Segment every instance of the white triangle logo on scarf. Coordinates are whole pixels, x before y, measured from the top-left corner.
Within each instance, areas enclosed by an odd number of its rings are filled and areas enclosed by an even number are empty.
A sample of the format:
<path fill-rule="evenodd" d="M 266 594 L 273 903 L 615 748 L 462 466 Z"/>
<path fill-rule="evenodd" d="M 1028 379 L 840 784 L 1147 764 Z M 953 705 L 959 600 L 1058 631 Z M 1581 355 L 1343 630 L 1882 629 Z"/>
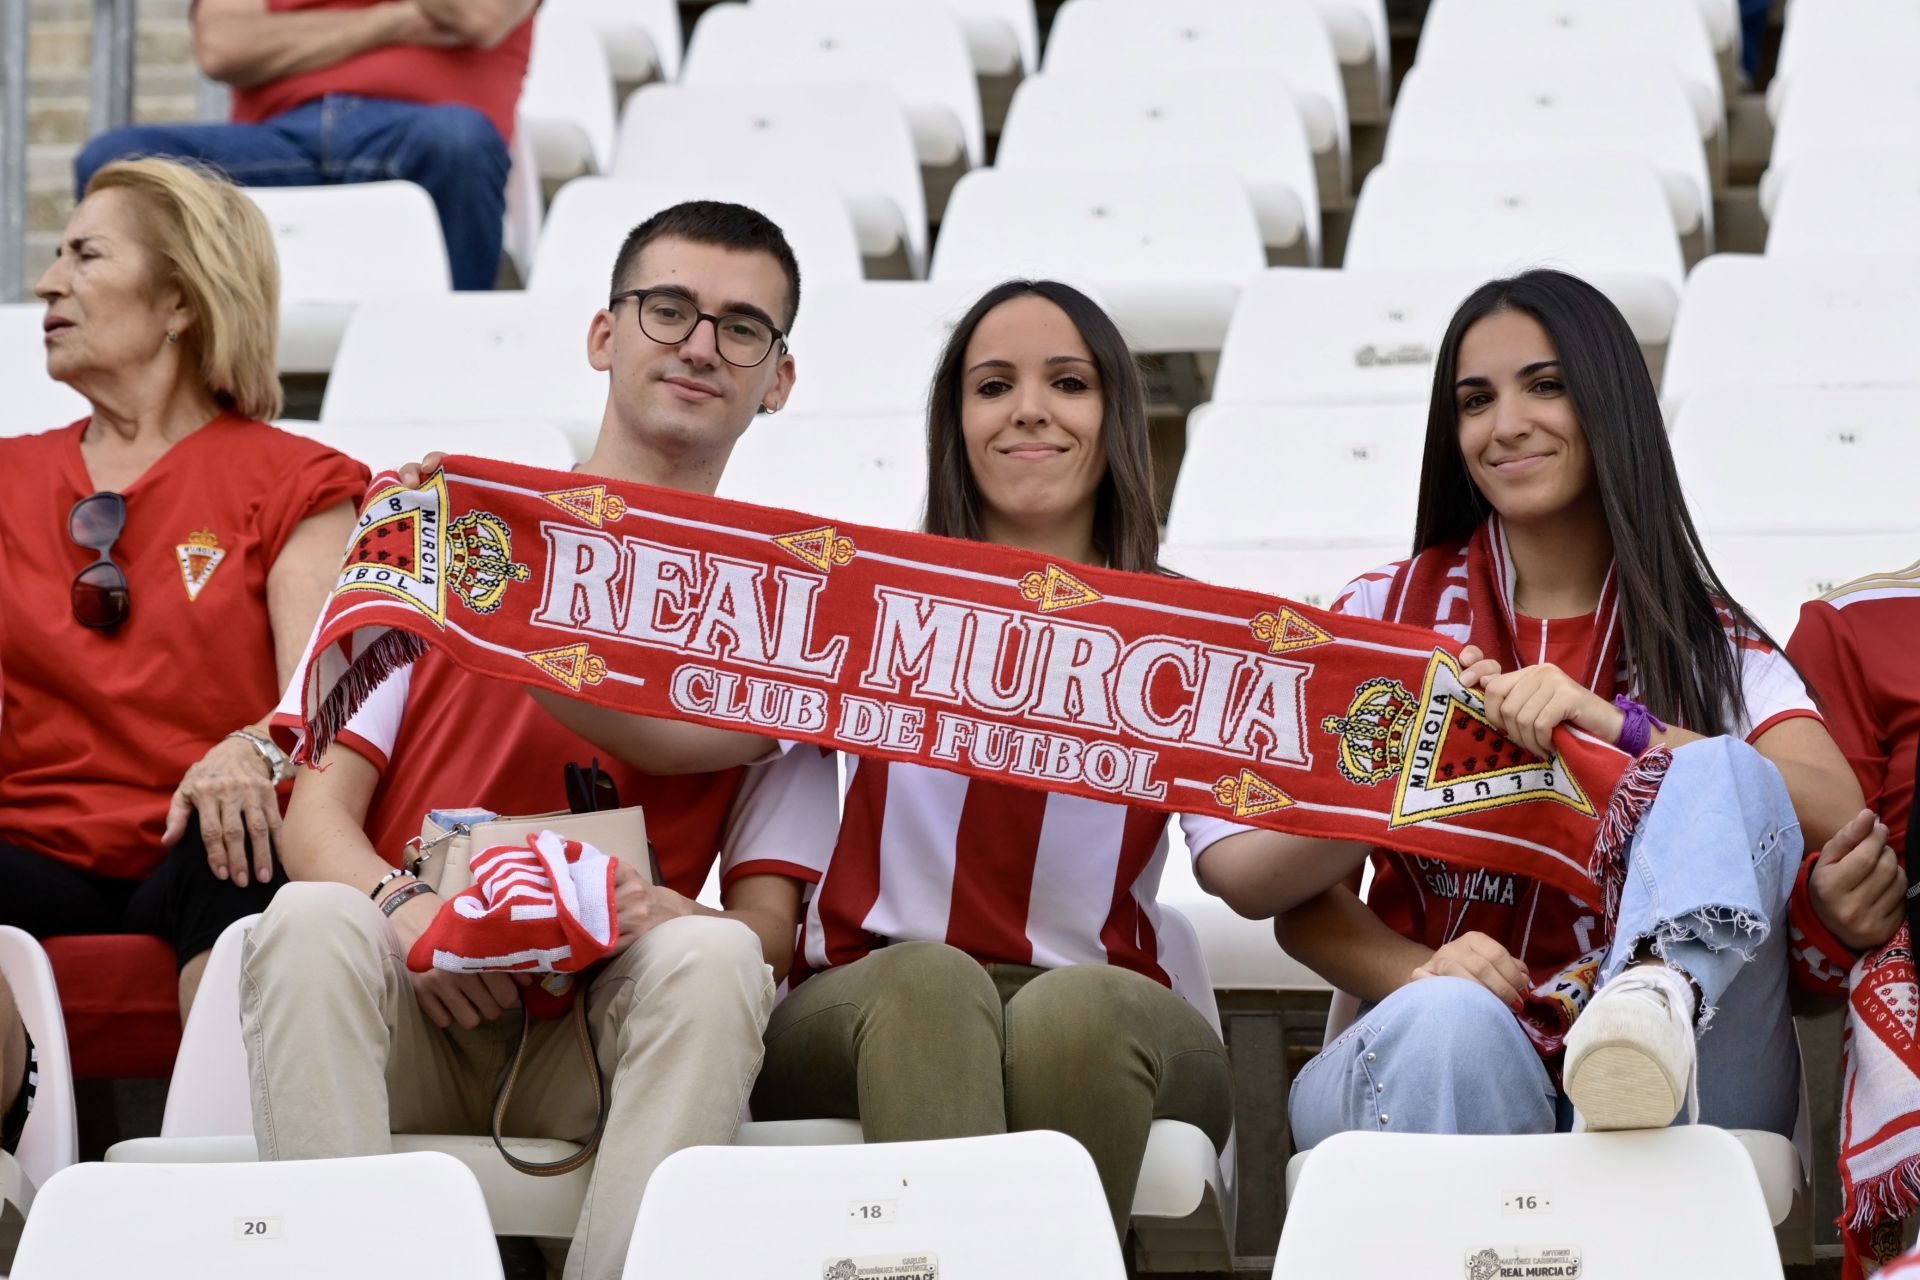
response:
<path fill-rule="evenodd" d="M 175 546 L 184 585 L 190 602 L 194 603 L 228 553 L 219 546 L 217 536 L 209 530 L 202 530 L 189 535 L 188 542 Z"/>

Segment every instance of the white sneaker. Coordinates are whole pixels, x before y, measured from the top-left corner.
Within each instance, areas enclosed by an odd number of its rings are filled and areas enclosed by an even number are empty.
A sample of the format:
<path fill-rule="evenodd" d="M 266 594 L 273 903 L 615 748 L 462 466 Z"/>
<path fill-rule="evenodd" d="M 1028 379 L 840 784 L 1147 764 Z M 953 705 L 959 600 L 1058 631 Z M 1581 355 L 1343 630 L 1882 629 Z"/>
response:
<path fill-rule="evenodd" d="M 1697 1117 L 1696 1045 L 1693 1021 L 1694 993 L 1684 974 L 1657 963 L 1629 966 L 1604 986 L 1581 1012 L 1567 1036 L 1563 1078 L 1565 1090 L 1588 1130 L 1598 1131 L 1666 1127 L 1687 1104 L 1690 1120 Z"/>

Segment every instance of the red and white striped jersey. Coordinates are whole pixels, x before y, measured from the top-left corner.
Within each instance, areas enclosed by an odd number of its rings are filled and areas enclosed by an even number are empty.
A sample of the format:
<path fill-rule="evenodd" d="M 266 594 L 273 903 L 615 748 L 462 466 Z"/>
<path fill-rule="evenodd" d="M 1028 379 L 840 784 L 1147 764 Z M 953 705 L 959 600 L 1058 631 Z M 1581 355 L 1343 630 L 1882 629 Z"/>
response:
<path fill-rule="evenodd" d="M 890 942 L 920 940 L 950 943 L 983 963 L 1012 963 L 1049 968 L 1082 963 L 1113 963 L 1171 985 L 1162 957 L 1161 917 L 1156 898 L 1167 848 L 1165 812 L 1039 790 L 913 765 L 850 756 L 839 842 L 806 914 L 802 947 L 803 966 L 814 971 L 851 962 Z M 1211 818 L 1181 816 L 1194 852 L 1243 827 Z"/>

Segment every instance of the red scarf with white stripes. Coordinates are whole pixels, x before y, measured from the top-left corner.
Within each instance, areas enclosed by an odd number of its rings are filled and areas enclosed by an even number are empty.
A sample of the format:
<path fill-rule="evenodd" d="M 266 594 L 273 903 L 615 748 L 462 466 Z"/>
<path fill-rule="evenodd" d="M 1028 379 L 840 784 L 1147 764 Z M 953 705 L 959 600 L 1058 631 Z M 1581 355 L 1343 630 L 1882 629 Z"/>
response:
<path fill-rule="evenodd" d="M 1515 605 L 1516 574 L 1502 521 L 1493 515 L 1461 546 L 1429 548 L 1407 563 L 1389 588 L 1385 617 L 1432 628 L 1457 643 L 1474 645 L 1509 673 L 1530 665 L 1522 648 L 1520 616 Z M 1596 946 L 1524 995 L 1520 1022 L 1543 1056 L 1556 1063 L 1572 1021 L 1588 1000 L 1608 945 L 1604 936 Z M 1626 685 L 1616 573 L 1610 565 L 1593 616 L 1594 634 L 1584 670 L 1566 672 L 1605 699 Z M 1640 758 L 1642 767 L 1627 785 L 1645 789 L 1649 800 L 1670 755 L 1658 747 Z M 1610 894 L 1601 921 L 1610 931 L 1615 905 Z"/>
<path fill-rule="evenodd" d="M 1461 686 L 1455 647 L 1428 630 L 1336 615 L 1268 595 L 1071 564 L 1017 548 L 854 526 L 687 493 L 454 457 L 414 490 L 377 478 L 321 624 L 303 695 L 307 758 L 318 759 L 374 684 L 433 645 L 470 672 L 563 692 L 620 711 L 742 730 L 1108 801 L 1224 816 L 1249 825 L 1389 847 L 1527 876 L 1599 904 L 1616 884 L 1634 824 L 1651 799 L 1658 775 L 1608 745 L 1563 725 L 1551 761 L 1535 759 L 1494 731 L 1475 692 Z"/>

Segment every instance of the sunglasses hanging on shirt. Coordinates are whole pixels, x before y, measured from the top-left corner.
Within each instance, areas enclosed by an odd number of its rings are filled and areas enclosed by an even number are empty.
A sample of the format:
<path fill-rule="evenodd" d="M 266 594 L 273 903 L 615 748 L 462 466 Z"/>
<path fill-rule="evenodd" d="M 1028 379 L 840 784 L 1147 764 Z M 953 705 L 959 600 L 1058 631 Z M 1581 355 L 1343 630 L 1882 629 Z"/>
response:
<path fill-rule="evenodd" d="M 78 546 L 98 553 L 95 562 L 83 568 L 73 581 L 70 594 L 73 616 L 81 625 L 98 630 L 111 630 L 126 621 L 130 611 L 130 587 L 124 571 L 112 558 L 111 551 L 126 528 L 126 499 L 117 492 L 102 491 L 79 500 L 69 512 L 69 537 Z"/>

